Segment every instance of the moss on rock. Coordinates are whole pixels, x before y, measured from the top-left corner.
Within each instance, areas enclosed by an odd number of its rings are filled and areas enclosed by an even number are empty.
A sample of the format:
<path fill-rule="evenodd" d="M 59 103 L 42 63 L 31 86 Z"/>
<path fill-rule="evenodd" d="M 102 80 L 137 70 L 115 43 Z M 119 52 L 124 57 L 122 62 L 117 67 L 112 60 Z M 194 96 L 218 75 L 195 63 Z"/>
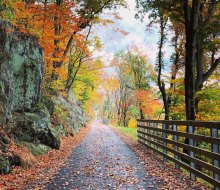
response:
<path fill-rule="evenodd" d="M 0 154 L 0 174 L 6 174 L 10 173 L 10 163 L 8 157 L 2 156 Z"/>
<path fill-rule="evenodd" d="M 45 154 L 50 150 L 52 149 L 48 146 L 41 144 L 36 144 L 24 141 L 23 141 L 19 143 L 23 144 L 26 148 L 27 147 L 30 152 L 35 156 L 36 156 L 40 155 Z"/>

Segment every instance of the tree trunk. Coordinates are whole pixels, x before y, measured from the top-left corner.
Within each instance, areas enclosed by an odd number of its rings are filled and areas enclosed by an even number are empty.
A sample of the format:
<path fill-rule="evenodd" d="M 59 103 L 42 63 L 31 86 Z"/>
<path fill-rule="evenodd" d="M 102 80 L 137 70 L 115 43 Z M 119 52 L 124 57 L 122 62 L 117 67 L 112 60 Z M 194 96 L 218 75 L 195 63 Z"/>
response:
<path fill-rule="evenodd" d="M 65 86 L 65 92 L 69 93 L 70 90 L 72 86 L 73 85 L 77 75 L 81 65 L 80 62 L 75 72 L 73 77 L 68 77 L 68 79 Z"/>
<path fill-rule="evenodd" d="M 55 13 L 54 18 L 54 33 L 55 37 L 54 42 L 54 46 L 55 46 L 53 54 L 53 58 L 58 58 L 60 50 L 59 46 L 59 42 L 60 42 L 58 38 L 60 34 L 61 28 L 59 16 L 59 14 L 60 13 Z M 59 62 L 54 60 L 53 63 L 53 69 L 51 77 L 52 80 L 57 80 L 58 78 L 58 76 L 55 70 L 55 69 L 59 67 Z M 58 9 L 61 5 L 63 1 L 64 0 L 56 0 L 56 9 Z M 60 11 L 57 10 L 57 11 L 58 12 Z"/>
<path fill-rule="evenodd" d="M 204 51 L 200 40 L 197 40 L 197 45 L 196 62 L 196 74 L 195 89 L 195 93 L 201 90 L 203 86 L 203 78 L 204 74 L 203 67 L 203 55 Z M 198 98 L 195 98 L 195 112 L 197 115 L 199 111 L 198 108 L 199 101 Z"/>
<path fill-rule="evenodd" d="M 196 49 L 197 47 L 196 60 L 196 72 L 195 93 L 202 90 L 204 83 L 210 76 L 214 71 L 218 65 L 218 60 L 215 60 L 215 50 L 212 51 L 211 67 L 210 67 L 206 73 L 203 72 L 205 72 L 203 67 L 204 61 L 203 63 L 204 49 L 204 38 L 205 37 L 201 36 L 197 39 Z M 209 6 L 208 13 L 208 14 L 205 19 L 203 14 L 204 4 L 203 2 L 200 6 L 200 13 L 198 21 L 199 26 L 201 31 L 206 31 L 211 18 L 215 11 L 217 2 L 216 1 L 212 1 Z M 199 111 L 199 109 L 198 111 L 199 99 L 197 98 L 195 98 L 195 111 L 197 115 Z"/>
<path fill-rule="evenodd" d="M 179 69 L 178 62 L 179 64 L 179 56 L 180 56 L 178 51 L 176 47 L 175 59 L 174 61 L 171 75 L 171 79 L 169 91 L 167 99 L 167 102 L 169 109 L 170 112 L 170 108 L 172 103 L 172 94 L 174 94 L 175 90 L 175 83 L 173 81 L 176 79 L 177 73 Z M 172 117 L 172 119 L 176 119 L 174 118 Z"/>
<path fill-rule="evenodd" d="M 185 88 L 185 110 L 186 120 L 195 120 L 195 73 L 194 73 L 196 57 L 196 46 L 197 36 L 198 24 L 200 5 L 200 0 L 193 0 L 192 4 L 191 15 L 189 9 L 189 4 L 188 0 L 184 0 L 184 9 L 185 29 L 186 38 L 185 49 L 186 49 L 185 56 L 185 78 L 184 82 Z M 185 144 L 189 144 L 189 138 L 185 138 Z M 189 154 L 189 150 L 183 149 L 183 153 Z M 186 131 L 189 132 L 189 130 L 188 125 Z M 188 163 L 189 162 L 183 159 L 183 161 L 187 162 Z"/>
<path fill-rule="evenodd" d="M 166 88 L 165 90 L 165 85 L 161 78 L 163 61 L 162 58 L 163 53 L 162 51 L 164 43 L 165 37 L 165 28 L 167 21 L 168 20 L 164 20 L 163 16 L 161 16 L 160 21 L 160 41 L 159 45 L 158 60 L 158 77 L 157 75 L 158 86 L 162 95 L 163 102 L 164 106 L 165 114 L 165 120 L 169 120 L 169 107 L 167 99 Z"/>
<path fill-rule="evenodd" d="M 127 113 L 125 112 L 123 112 L 123 124 L 125 128 L 126 126 L 126 119 Z"/>
<path fill-rule="evenodd" d="M 140 108 L 140 117 L 141 119 L 145 119 L 145 118 L 142 108 Z"/>
<path fill-rule="evenodd" d="M 198 0 L 193 0 L 192 4 L 191 15 L 189 13 L 189 9 L 188 0 L 185 0 L 184 3 L 185 24 L 186 37 L 186 41 L 185 48 L 186 48 L 185 61 L 185 104 L 186 120 L 195 120 L 195 75 L 194 70 L 195 64 L 196 46 L 197 34 L 198 26 L 198 22 L 200 6 L 200 1 Z"/>

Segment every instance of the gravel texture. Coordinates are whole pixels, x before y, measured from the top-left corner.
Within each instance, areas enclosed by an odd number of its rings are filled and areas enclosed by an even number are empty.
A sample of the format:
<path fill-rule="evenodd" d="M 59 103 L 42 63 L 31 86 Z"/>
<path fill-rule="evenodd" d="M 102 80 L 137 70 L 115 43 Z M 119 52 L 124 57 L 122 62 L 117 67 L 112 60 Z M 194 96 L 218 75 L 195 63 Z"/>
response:
<path fill-rule="evenodd" d="M 143 166 L 139 161 L 136 155 L 113 131 L 113 130 L 105 125 L 100 124 L 99 122 L 95 122 L 91 127 L 91 129 L 83 141 L 72 153 L 66 165 L 56 174 L 51 182 L 47 185 L 47 189 L 52 190 L 64 189 L 95 190 L 118 190 L 122 189 L 133 190 L 152 190 L 157 189 L 155 180 L 147 174 Z"/>

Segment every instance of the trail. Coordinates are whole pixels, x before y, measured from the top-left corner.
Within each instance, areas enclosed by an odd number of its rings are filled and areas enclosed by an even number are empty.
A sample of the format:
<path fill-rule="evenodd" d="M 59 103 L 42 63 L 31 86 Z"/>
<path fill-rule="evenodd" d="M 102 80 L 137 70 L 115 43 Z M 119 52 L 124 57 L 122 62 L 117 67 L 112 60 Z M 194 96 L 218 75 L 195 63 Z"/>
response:
<path fill-rule="evenodd" d="M 90 131 L 82 143 L 75 149 L 70 157 L 66 166 L 60 169 L 59 173 L 55 175 L 53 180 L 47 185 L 47 189 L 52 190 L 70 189 L 81 190 L 129 190 L 152 190 L 157 189 L 153 183 L 153 178 L 148 176 L 143 167 L 139 162 L 138 159 L 132 150 L 115 134 L 110 127 L 103 125 L 97 121 L 92 124 Z"/>

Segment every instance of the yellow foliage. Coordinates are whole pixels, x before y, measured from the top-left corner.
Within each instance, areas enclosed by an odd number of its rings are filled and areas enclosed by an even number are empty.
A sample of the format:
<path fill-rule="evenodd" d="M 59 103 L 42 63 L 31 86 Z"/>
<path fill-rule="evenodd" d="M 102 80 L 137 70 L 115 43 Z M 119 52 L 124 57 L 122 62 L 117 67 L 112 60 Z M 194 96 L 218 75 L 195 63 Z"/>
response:
<path fill-rule="evenodd" d="M 137 128 L 137 120 L 135 118 L 131 118 L 128 123 L 128 127 L 131 128 Z"/>

